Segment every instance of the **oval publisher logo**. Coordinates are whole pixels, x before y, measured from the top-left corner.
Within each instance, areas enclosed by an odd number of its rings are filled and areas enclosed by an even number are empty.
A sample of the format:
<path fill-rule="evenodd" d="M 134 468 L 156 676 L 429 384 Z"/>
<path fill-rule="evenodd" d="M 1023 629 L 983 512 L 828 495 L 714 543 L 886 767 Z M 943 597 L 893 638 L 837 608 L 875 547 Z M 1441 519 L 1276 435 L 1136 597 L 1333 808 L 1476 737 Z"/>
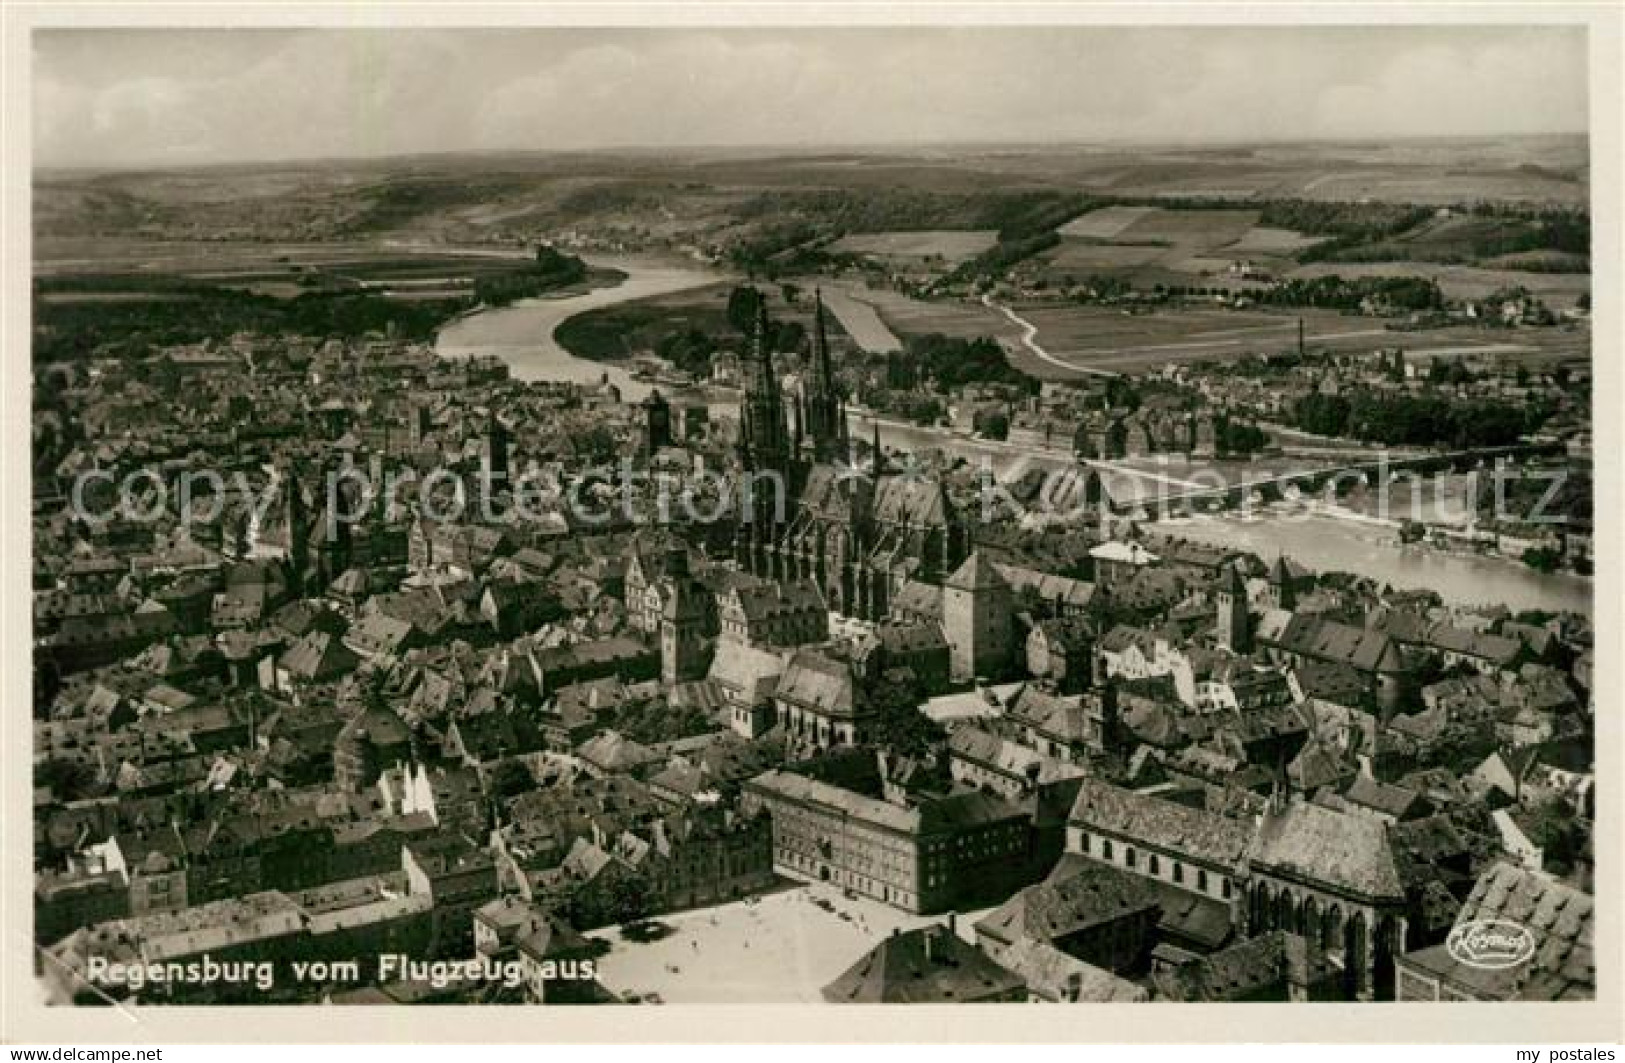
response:
<path fill-rule="evenodd" d="M 1534 935 L 1525 927 L 1509 920 L 1489 919 L 1468 921 L 1455 927 L 1447 938 L 1446 947 L 1451 956 L 1460 962 L 1480 969 L 1495 970 L 1507 969 L 1528 961 L 1534 955 L 1535 947 Z"/>

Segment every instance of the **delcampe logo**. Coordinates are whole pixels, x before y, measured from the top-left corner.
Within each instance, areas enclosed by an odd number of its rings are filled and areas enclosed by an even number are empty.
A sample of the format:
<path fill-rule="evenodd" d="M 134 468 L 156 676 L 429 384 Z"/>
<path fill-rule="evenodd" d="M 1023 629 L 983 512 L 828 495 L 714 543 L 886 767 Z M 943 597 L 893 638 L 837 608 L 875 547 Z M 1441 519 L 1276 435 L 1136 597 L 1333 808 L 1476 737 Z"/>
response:
<path fill-rule="evenodd" d="M 1528 961 L 1535 953 L 1535 942 L 1533 934 L 1521 924 L 1502 919 L 1471 920 L 1456 926 L 1447 938 L 1446 947 L 1451 956 L 1460 962 L 1480 969 L 1501 970 L 1517 966 Z"/>

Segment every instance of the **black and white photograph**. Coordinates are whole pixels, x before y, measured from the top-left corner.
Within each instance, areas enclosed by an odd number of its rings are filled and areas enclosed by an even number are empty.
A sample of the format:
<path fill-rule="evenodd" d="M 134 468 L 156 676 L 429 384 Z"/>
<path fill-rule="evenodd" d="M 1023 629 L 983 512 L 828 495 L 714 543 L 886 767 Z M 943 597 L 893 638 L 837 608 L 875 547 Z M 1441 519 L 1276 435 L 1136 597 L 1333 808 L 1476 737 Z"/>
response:
<path fill-rule="evenodd" d="M 1257 1005 L 1379 1005 L 1371 1035 L 1421 1001 L 1442 1039 L 1471 1039 L 1488 1003 L 1593 1006 L 1619 990 L 1618 671 L 1618 611 L 1598 610 L 1602 569 L 1616 567 L 1618 423 L 1618 160 L 1592 139 L 1604 110 L 1595 7 L 1473 21 L 1132 21 L 807 18 L 468 24 L 157 24 L 77 18 L 22 28 L 28 159 L 7 231 L 25 329 L 7 358 L 30 395 L 28 479 L 11 477 L 32 641 L 17 657 L 8 807 L 8 892 L 26 901 L 13 986 L 70 1037 L 76 1016 L 313 1005 L 330 1024 L 375 1008 L 464 1004 L 504 1017 L 691 1005 L 795 1005 L 834 1035 L 853 1005 L 1030 1004 L 973 1011 L 988 1022 L 1041 1022 L 1084 1005 L 1199 1006 L 1240 1024 Z"/>

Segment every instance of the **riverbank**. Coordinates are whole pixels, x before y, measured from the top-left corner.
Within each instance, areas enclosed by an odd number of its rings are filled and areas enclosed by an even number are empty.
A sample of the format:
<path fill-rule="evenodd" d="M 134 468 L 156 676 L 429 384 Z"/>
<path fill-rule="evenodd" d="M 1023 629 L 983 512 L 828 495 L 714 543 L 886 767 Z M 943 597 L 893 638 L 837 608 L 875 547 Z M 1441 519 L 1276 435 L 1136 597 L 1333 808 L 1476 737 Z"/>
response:
<path fill-rule="evenodd" d="M 1357 519 L 1350 513 L 1291 516 L 1271 512 L 1245 520 L 1235 515 L 1182 518 L 1160 524 L 1190 538 L 1231 546 L 1270 558 L 1283 553 L 1316 570 L 1358 572 L 1395 586 L 1437 590 L 1448 602 L 1481 605 L 1488 587 L 1510 608 L 1592 612 L 1592 580 L 1570 573 L 1540 573 L 1514 560 L 1442 551 L 1433 546 L 1400 544 L 1397 527 L 1381 520 Z M 496 356 L 506 363 L 517 380 L 566 381 L 590 385 L 608 380 L 628 402 L 641 401 L 654 386 L 634 379 L 624 364 L 596 362 L 578 357 L 558 344 L 554 334 L 561 324 L 584 311 L 736 280 L 731 275 L 698 266 L 627 256 L 591 260 L 592 267 L 617 269 L 626 275 L 621 283 L 576 294 L 561 294 L 467 315 L 439 333 L 435 350 L 444 357 Z M 1076 467 L 1077 459 L 1067 451 L 978 438 L 950 428 L 918 426 L 854 409 L 850 418 L 854 435 L 867 440 L 878 423 L 883 446 L 917 453 L 933 448 L 970 461 L 991 460 L 999 477 L 1029 469 Z M 1126 502 L 1154 496 L 1157 482 L 1184 471 L 1178 463 L 1143 470 L 1128 463 L 1092 462 L 1114 495 Z M 734 400 L 727 394 L 716 400 L 699 388 L 672 397 L 706 403 L 730 413 Z"/>
<path fill-rule="evenodd" d="M 1356 574 L 1396 588 L 1434 591 L 1447 603 L 1466 607 L 1503 605 L 1515 612 L 1532 609 L 1593 615 L 1595 587 L 1591 578 L 1567 572 L 1542 573 L 1510 558 L 1438 548 L 1428 544 L 1400 542 L 1397 529 L 1383 521 L 1321 511 L 1271 509 L 1258 511 L 1245 518 L 1236 514 L 1177 517 L 1152 522 L 1147 529 L 1209 544 L 1245 551 L 1267 560 L 1283 555 L 1320 573 L 1336 571 Z"/>
<path fill-rule="evenodd" d="M 592 310 L 733 280 L 731 275 L 690 263 L 678 263 L 660 257 L 626 255 L 590 257 L 586 262 L 594 271 L 613 271 L 622 277 L 615 285 L 521 300 L 507 307 L 488 309 L 463 316 L 440 331 L 435 342 L 436 353 L 447 358 L 494 356 L 505 362 L 514 378 L 523 381 L 561 381 L 592 385 L 608 379 L 627 401 L 639 401 L 652 389 L 649 384 L 634 380 L 624 365 L 596 362 L 578 357 L 558 343 L 556 332 L 567 320 Z"/>

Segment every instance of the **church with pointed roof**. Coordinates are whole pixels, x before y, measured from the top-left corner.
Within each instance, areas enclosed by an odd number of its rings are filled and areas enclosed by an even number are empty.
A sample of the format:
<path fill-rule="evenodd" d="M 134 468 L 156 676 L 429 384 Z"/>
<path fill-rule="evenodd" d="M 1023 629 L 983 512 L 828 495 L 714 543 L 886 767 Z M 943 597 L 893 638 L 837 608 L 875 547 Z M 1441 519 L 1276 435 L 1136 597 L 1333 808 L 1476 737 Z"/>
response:
<path fill-rule="evenodd" d="M 876 436 L 873 469 L 862 469 L 851 461 L 852 443 L 845 406 L 837 387 L 826 336 L 821 297 L 816 297 L 811 365 L 803 395 L 796 401 L 793 431 L 770 349 L 765 308 L 759 311 L 752 348 L 744 370 L 744 397 L 741 404 L 739 458 L 748 488 L 742 499 L 734 553 L 742 568 L 759 577 L 779 581 L 807 580 L 819 587 L 830 610 L 870 621 L 886 617 L 896 590 L 909 580 L 940 583 L 970 556 L 970 533 L 941 483 L 932 477 L 887 470 Z M 768 476 L 776 477 L 785 494 L 783 506 L 775 506 L 762 481 Z"/>

